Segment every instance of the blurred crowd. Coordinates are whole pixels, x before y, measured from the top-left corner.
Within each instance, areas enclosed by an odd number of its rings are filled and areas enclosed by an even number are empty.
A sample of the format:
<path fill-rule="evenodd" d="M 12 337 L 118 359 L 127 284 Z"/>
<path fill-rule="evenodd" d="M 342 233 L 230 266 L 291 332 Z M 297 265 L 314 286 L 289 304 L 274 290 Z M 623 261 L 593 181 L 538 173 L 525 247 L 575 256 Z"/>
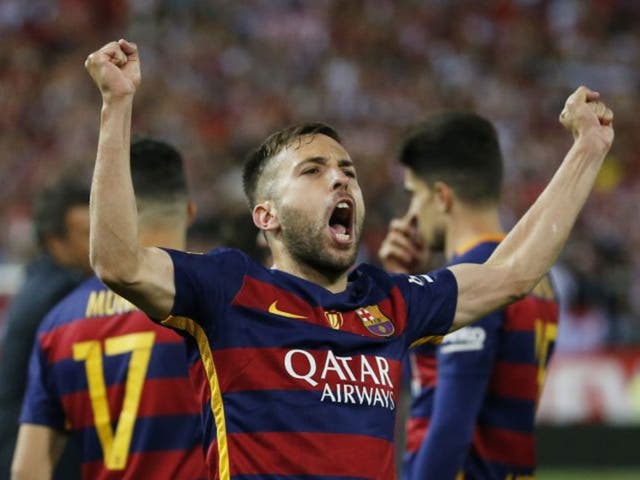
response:
<path fill-rule="evenodd" d="M 406 199 L 402 191 L 402 172 L 394 162 L 399 139 L 410 124 L 439 109 L 473 109 L 497 125 L 506 163 L 504 223 L 508 229 L 541 191 L 572 141 L 556 120 L 565 98 L 577 86 L 583 83 L 599 91 L 615 111 L 616 141 L 595 190 L 556 269 L 556 279 L 564 300 L 563 327 L 558 348 L 577 350 L 640 340 L 640 181 L 639 118 L 635 111 L 640 94 L 640 8 L 634 0 L 492 0 L 488 1 L 404 0 L 296 0 L 3 0 L 0 4 L 0 224 L 0 265 L 24 264 L 34 253 L 29 220 L 32 196 L 65 170 L 89 178 L 96 149 L 100 96 L 82 67 L 86 55 L 108 41 L 125 36 L 139 44 L 144 77 L 136 99 L 133 130 L 168 140 L 180 147 L 187 161 L 189 178 L 200 213 L 192 238 L 194 248 L 208 248 L 220 243 L 254 247 L 255 237 L 241 192 L 240 169 L 244 155 L 271 131 L 300 120 L 319 119 L 336 127 L 357 164 L 368 208 L 361 260 L 377 261 L 375 255 L 390 218 L 404 211 Z"/>

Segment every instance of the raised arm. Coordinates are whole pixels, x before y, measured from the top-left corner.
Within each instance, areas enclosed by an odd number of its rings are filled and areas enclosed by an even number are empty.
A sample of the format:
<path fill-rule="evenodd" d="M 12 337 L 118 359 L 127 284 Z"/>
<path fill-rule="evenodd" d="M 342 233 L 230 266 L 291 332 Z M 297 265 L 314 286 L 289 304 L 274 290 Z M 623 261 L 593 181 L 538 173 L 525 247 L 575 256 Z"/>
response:
<path fill-rule="evenodd" d="M 130 169 L 130 135 L 133 98 L 141 79 L 140 64 L 136 45 L 124 40 L 110 43 L 88 56 L 85 67 L 102 93 L 101 121 L 97 154 L 91 190 L 90 216 L 91 220 L 90 245 L 91 264 L 97 275 L 113 290 L 131 301 L 153 317 L 164 318 L 170 313 L 175 293 L 172 261 L 168 254 L 157 248 L 142 248 L 138 241 L 137 211 Z"/>
<path fill-rule="evenodd" d="M 462 264 L 450 267 L 458 282 L 458 301 L 453 329 L 459 328 L 496 309 L 520 298 L 530 291 L 550 268 L 564 245 L 576 219 L 587 198 L 614 137 L 612 112 L 599 99 L 599 94 L 580 86 L 568 99 L 560 116 L 561 123 L 574 134 L 574 143 L 549 184 L 535 202 L 485 263 L 480 265 Z"/>

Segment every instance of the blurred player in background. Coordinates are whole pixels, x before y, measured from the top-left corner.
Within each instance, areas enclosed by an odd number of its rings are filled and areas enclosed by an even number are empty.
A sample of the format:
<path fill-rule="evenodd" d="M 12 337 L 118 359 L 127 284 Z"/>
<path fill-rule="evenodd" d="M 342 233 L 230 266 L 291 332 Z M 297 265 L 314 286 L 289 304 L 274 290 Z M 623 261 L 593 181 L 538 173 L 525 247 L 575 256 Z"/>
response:
<path fill-rule="evenodd" d="M 38 244 L 43 254 L 27 268 L 26 279 L 11 303 L 6 317 L 7 327 L 2 343 L 2 351 L 0 359 L 0 479 L 8 479 L 18 431 L 20 408 L 24 396 L 30 355 L 37 329 L 47 312 L 86 277 L 92 273 L 89 261 L 89 186 L 68 177 L 63 177 L 36 197 L 33 209 L 33 222 Z M 71 446 L 66 451 L 55 478 L 67 480 L 80 477 L 79 455 Z"/>
<path fill-rule="evenodd" d="M 484 317 L 474 324 L 447 335 L 439 346 L 424 344 L 410 351 L 413 399 L 407 427 L 407 447 L 403 475 L 406 480 L 417 480 L 534 478 L 535 461 L 534 419 L 548 361 L 552 352 L 557 330 L 558 309 L 549 279 L 545 277 L 525 299 Z M 384 267 L 397 272 L 415 273 L 424 261 L 424 251 L 443 249 L 449 265 L 486 262 L 503 238 L 498 209 L 503 172 L 502 157 L 496 133 L 489 121 L 473 113 L 445 112 L 435 114 L 413 129 L 401 147 L 400 162 L 406 167 L 405 186 L 413 198 L 405 218 L 394 221 L 379 253 Z"/>
<path fill-rule="evenodd" d="M 183 479 L 207 478 L 201 442 L 200 406 L 189 378 L 184 340 L 177 333 L 156 324 L 130 303 L 107 289 L 98 278 L 93 277 L 82 284 L 49 313 L 40 328 L 31 361 L 29 381 L 22 413 L 19 437 L 12 469 L 14 479 L 49 478 L 61 448 L 70 433 L 81 446 L 83 478 L 90 480 L 124 478 Z M 187 228 L 196 210 L 189 200 L 181 156 L 169 145 L 149 139 L 141 139 L 131 145 L 131 170 L 136 193 L 140 242 L 144 245 L 160 245 L 172 248 L 184 248 Z"/>
<path fill-rule="evenodd" d="M 423 276 L 393 275 L 364 264 L 349 273 L 357 254 L 364 213 L 363 199 L 354 165 L 333 128 L 315 123 L 291 126 L 268 137 L 246 163 L 243 178 L 255 225 L 265 233 L 275 266 L 267 269 L 238 250 L 218 250 L 206 255 L 139 246 L 135 214 L 135 198 L 129 171 L 129 140 L 134 95 L 141 80 L 137 47 L 128 41 L 111 42 L 87 57 L 85 65 L 102 94 L 101 126 L 92 189 L 91 220 L 91 258 L 98 277 L 164 325 L 187 332 L 194 340 L 188 344 L 199 356 L 190 369 L 199 388 L 205 419 L 205 446 L 211 475 L 222 480 L 246 478 L 372 478 L 388 480 L 395 477 L 393 434 L 402 360 L 409 345 L 440 340 L 442 336 L 524 295 L 535 286 L 557 256 L 591 188 L 613 139 L 612 114 L 598 99 L 599 95 L 582 86 L 568 99 L 562 117 L 563 124 L 574 133 L 575 142 L 548 188 L 484 264 L 459 264 Z"/>

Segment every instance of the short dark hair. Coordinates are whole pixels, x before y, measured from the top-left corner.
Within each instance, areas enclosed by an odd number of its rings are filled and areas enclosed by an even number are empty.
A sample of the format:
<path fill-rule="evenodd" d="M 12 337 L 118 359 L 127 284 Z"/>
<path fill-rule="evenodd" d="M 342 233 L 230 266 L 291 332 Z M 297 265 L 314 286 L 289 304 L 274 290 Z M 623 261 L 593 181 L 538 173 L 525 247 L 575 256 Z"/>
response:
<path fill-rule="evenodd" d="M 399 157 L 400 163 L 407 167 L 431 186 L 438 181 L 442 181 L 451 186 L 462 201 L 466 203 L 478 203 L 483 204 L 496 203 L 500 200 L 503 172 L 503 162 L 496 131 L 490 121 L 474 113 L 466 112 L 441 112 L 431 116 L 410 130 L 401 147 Z"/>
<path fill-rule="evenodd" d="M 136 199 L 167 204 L 188 196 L 188 190 L 186 176 L 181 155 L 174 147 L 164 142 L 144 137 L 138 137 L 132 142 L 130 150 L 131 172 Z"/>
<path fill-rule="evenodd" d="M 64 176 L 47 188 L 37 194 L 34 200 L 32 219 L 37 242 L 41 248 L 45 250 L 45 241 L 48 236 L 63 237 L 67 234 L 66 218 L 69 211 L 75 207 L 89 207 L 90 190 L 88 183 L 70 177 Z"/>
<path fill-rule="evenodd" d="M 256 192 L 259 180 L 269 161 L 281 151 L 295 140 L 303 136 L 320 134 L 325 135 L 341 143 L 340 136 L 334 128 L 326 124 L 319 122 L 306 122 L 287 127 L 272 134 L 264 140 L 260 146 L 250 153 L 244 165 L 243 172 L 243 189 L 251 209 L 256 205 Z"/>

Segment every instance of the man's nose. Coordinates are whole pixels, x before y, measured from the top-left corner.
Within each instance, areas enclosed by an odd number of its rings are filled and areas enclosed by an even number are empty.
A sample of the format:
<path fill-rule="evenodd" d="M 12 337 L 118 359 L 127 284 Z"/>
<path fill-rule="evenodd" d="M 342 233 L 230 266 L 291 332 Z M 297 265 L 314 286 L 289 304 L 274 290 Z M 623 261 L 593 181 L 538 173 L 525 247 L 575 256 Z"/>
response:
<path fill-rule="evenodd" d="M 337 190 L 341 188 L 346 188 L 349 182 L 349 178 L 344 171 L 340 168 L 332 168 L 330 173 L 331 177 L 331 184 L 333 190 Z"/>

